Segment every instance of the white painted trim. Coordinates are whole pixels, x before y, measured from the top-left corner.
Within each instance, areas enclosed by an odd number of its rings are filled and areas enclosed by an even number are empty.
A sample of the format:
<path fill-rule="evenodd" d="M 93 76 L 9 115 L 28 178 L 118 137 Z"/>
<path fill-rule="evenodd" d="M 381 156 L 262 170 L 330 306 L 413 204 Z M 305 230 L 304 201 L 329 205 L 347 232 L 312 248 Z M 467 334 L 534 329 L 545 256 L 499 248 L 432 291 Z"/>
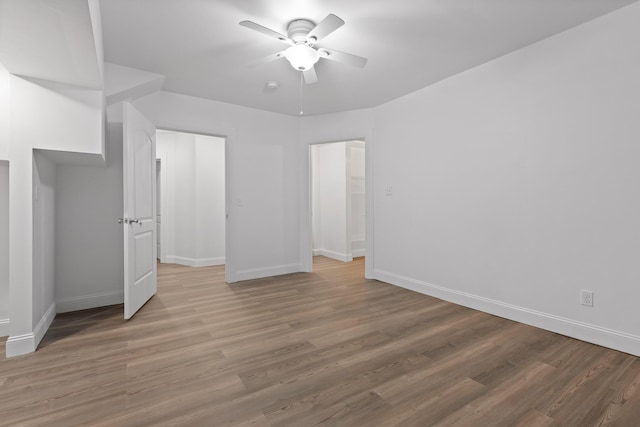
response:
<path fill-rule="evenodd" d="M 197 267 L 216 266 L 225 264 L 225 257 L 213 258 L 206 258 L 198 259 L 176 256 L 166 256 L 166 263 L 173 263 L 193 267 Z"/>
<path fill-rule="evenodd" d="M 14 336 L 10 336 L 7 340 L 6 345 L 6 357 L 10 357 L 22 355 L 34 352 L 46 333 L 54 319 L 56 314 L 56 303 L 53 302 L 40 320 L 32 333 Z"/>
<path fill-rule="evenodd" d="M 22 335 L 15 336 L 11 336 L 7 339 L 6 346 L 6 356 L 7 358 L 31 353 L 35 351 L 36 349 L 35 341 L 33 333 L 30 333 Z"/>
<path fill-rule="evenodd" d="M 322 255 L 322 250 L 320 249 L 313 249 L 312 251 L 312 255 L 314 256 L 318 256 Z"/>
<path fill-rule="evenodd" d="M 318 249 L 314 250 L 314 256 L 316 251 L 317 253 L 318 251 L 318 255 L 324 256 L 330 258 L 340 261 L 345 262 L 350 262 L 353 260 L 352 255 L 348 254 L 339 253 L 334 251 L 323 249 Z"/>
<path fill-rule="evenodd" d="M 235 214 L 229 219 L 232 196 L 236 196 L 232 192 L 232 180 L 231 173 L 233 160 L 232 156 L 233 154 L 232 149 L 235 148 L 236 134 L 235 128 L 231 128 L 224 133 L 225 143 L 225 237 L 225 282 L 230 283 L 235 282 L 236 278 L 233 272 L 234 265 L 233 263 L 237 258 L 237 254 L 235 254 L 232 240 L 236 239 L 234 231 L 238 228 L 234 228 L 235 222 Z"/>
<path fill-rule="evenodd" d="M 322 138 L 318 140 L 301 139 L 299 155 L 300 165 L 300 203 L 299 207 L 300 223 L 299 233 L 300 272 L 311 272 L 315 253 L 313 248 L 311 212 L 311 159 L 310 146 L 323 143 L 354 141 L 364 141 L 365 147 L 365 212 L 366 222 L 365 275 L 367 279 L 373 278 L 374 262 L 374 163 L 374 128 L 366 125 L 363 132 L 357 131 L 354 135 L 350 130 L 345 134 L 333 135 L 328 138 Z"/>
<path fill-rule="evenodd" d="M 366 254 L 366 248 L 358 248 L 360 249 L 356 249 L 352 250 L 352 258 L 361 257 L 365 256 Z"/>
<path fill-rule="evenodd" d="M 300 264 L 288 264 L 284 265 L 254 269 L 240 270 L 235 273 L 234 278 L 238 281 L 242 281 L 287 274 L 298 272 L 300 272 Z"/>
<path fill-rule="evenodd" d="M 233 182 L 231 174 L 233 159 L 236 137 L 236 128 L 212 123 L 208 123 L 202 128 L 189 126 L 183 127 L 177 127 L 170 123 L 156 120 L 155 124 L 157 129 L 218 137 L 225 139 L 225 210 L 226 214 L 225 229 L 225 256 L 223 264 L 225 265 L 225 279 L 226 283 L 232 283 L 238 280 L 234 276 L 234 271 L 233 264 L 235 257 L 233 244 L 236 227 L 235 222 L 235 216 L 231 211 L 231 200 L 233 200 L 232 189 Z M 164 202 L 161 201 L 161 209 L 163 209 L 163 215 L 170 214 L 166 208 Z M 173 239 L 175 233 L 171 231 L 171 238 Z M 166 225 L 162 230 L 165 232 L 167 228 Z M 167 246 L 161 244 L 161 249 Z M 162 259 L 161 262 L 169 262 Z M 166 231 L 165 236 L 170 233 Z M 167 182 L 165 177 L 163 182 Z"/>
<path fill-rule="evenodd" d="M 0 337 L 8 337 L 10 333 L 10 319 L 0 319 Z"/>
<path fill-rule="evenodd" d="M 375 267 L 374 236 L 374 210 L 375 188 L 374 183 L 375 177 L 374 172 L 374 154 L 375 146 L 374 142 L 375 132 L 372 128 L 371 133 L 365 140 L 365 220 L 366 224 L 365 231 L 365 278 L 369 279 L 373 276 Z"/>
<path fill-rule="evenodd" d="M 99 307 L 121 304 L 124 302 L 124 291 L 116 291 L 114 292 L 110 292 L 59 299 L 56 301 L 58 313 L 63 313 Z"/>
<path fill-rule="evenodd" d="M 37 347 L 43 338 L 49 328 L 55 317 L 57 313 L 57 306 L 56 301 L 52 302 L 47 310 L 36 326 L 34 330 L 35 343 L 35 347 Z"/>
<path fill-rule="evenodd" d="M 375 269 L 374 274 L 375 279 L 420 293 L 512 320 L 613 349 L 640 356 L 640 336 L 630 334 L 550 314 L 479 296 L 387 272 Z"/>
<path fill-rule="evenodd" d="M 351 254 L 353 258 L 358 257 L 362 257 L 366 255 L 366 239 L 359 239 L 355 240 L 352 240 L 351 245 L 352 251 L 351 249 L 352 254 Z"/>

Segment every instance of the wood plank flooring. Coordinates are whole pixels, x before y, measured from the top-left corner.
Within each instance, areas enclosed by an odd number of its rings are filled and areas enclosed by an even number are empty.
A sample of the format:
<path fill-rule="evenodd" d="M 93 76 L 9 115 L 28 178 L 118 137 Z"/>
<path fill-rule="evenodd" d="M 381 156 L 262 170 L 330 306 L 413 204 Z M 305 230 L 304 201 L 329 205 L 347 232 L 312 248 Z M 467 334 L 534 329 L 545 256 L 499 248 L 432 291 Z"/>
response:
<path fill-rule="evenodd" d="M 139 426 L 148 425 L 241 426 L 309 426 L 314 425 L 383 426 L 640 426 L 640 362 L 639 358 L 465 308 L 376 281 L 363 280 L 363 259 L 346 264 L 317 256 L 312 274 L 297 274 L 225 285 L 223 267 L 197 268 L 160 264 L 158 293 L 130 322 L 124 322 L 122 305 L 57 316 L 36 354 L 7 359 L 0 355 L 0 426 Z M 0 351 L 4 355 L 4 339 Z"/>

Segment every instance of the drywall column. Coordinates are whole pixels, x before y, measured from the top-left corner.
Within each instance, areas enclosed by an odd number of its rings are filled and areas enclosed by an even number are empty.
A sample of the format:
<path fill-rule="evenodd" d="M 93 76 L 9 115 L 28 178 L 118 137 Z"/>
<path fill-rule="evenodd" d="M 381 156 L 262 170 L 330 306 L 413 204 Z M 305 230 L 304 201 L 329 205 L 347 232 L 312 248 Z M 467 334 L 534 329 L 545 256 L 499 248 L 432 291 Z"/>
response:
<path fill-rule="evenodd" d="M 11 302 L 9 314 L 10 322 L 10 335 L 6 345 L 6 356 L 10 357 L 35 351 L 37 344 L 34 333 L 33 308 L 33 208 L 32 200 L 33 164 L 32 148 L 28 145 L 16 144 L 12 146 L 9 173 L 9 190 L 10 198 L 9 209 L 10 224 L 9 239 L 10 249 L 10 298 Z"/>
<path fill-rule="evenodd" d="M 56 314 L 56 309 L 54 300 L 55 284 L 55 258 L 54 254 L 55 234 L 55 205 L 56 167 L 54 163 L 36 150 L 34 150 L 33 161 L 33 290 L 33 322 L 36 326 L 37 331 L 44 327 L 44 323 L 50 322 Z"/>

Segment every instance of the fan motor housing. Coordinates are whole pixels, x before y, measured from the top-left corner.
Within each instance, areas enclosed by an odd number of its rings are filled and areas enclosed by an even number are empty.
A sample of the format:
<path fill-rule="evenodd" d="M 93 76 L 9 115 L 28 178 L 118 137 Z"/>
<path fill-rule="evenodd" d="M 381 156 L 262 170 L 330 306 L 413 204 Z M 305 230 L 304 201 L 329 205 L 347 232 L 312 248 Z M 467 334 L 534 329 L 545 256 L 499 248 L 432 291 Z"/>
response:
<path fill-rule="evenodd" d="M 290 22 L 287 27 L 287 34 L 290 39 L 297 43 L 306 41 L 307 34 L 315 27 L 315 23 L 309 20 L 305 19 L 297 19 Z"/>

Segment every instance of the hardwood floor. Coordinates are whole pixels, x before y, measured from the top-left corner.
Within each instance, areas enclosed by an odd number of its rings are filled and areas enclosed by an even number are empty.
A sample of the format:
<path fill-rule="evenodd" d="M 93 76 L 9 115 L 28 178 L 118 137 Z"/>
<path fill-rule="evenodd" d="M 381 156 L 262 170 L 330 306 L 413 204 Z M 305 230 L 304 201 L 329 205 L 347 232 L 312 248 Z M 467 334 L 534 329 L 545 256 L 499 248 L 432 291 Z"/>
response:
<path fill-rule="evenodd" d="M 297 274 L 225 285 L 223 267 L 197 269 L 173 265 L 159 266 L 159 292 L 130 322 L 124 322 L 122 305 L 61 315 L 57 317 L 36 353 L 10 359 L 0 358 L 0 426 L 42 425 L 51 426 L 227 425 L 308 426 L 316 424 L 362 426 L 564 426 L 640 426 L 640 358 L 621 353 L 455 305 L 379 282 L 363 279 L 363 259 L 346 264 L 319 257 L 315 261 L 313 274 Z M 0 351 L 4 355 L 4 339 Z"/>

